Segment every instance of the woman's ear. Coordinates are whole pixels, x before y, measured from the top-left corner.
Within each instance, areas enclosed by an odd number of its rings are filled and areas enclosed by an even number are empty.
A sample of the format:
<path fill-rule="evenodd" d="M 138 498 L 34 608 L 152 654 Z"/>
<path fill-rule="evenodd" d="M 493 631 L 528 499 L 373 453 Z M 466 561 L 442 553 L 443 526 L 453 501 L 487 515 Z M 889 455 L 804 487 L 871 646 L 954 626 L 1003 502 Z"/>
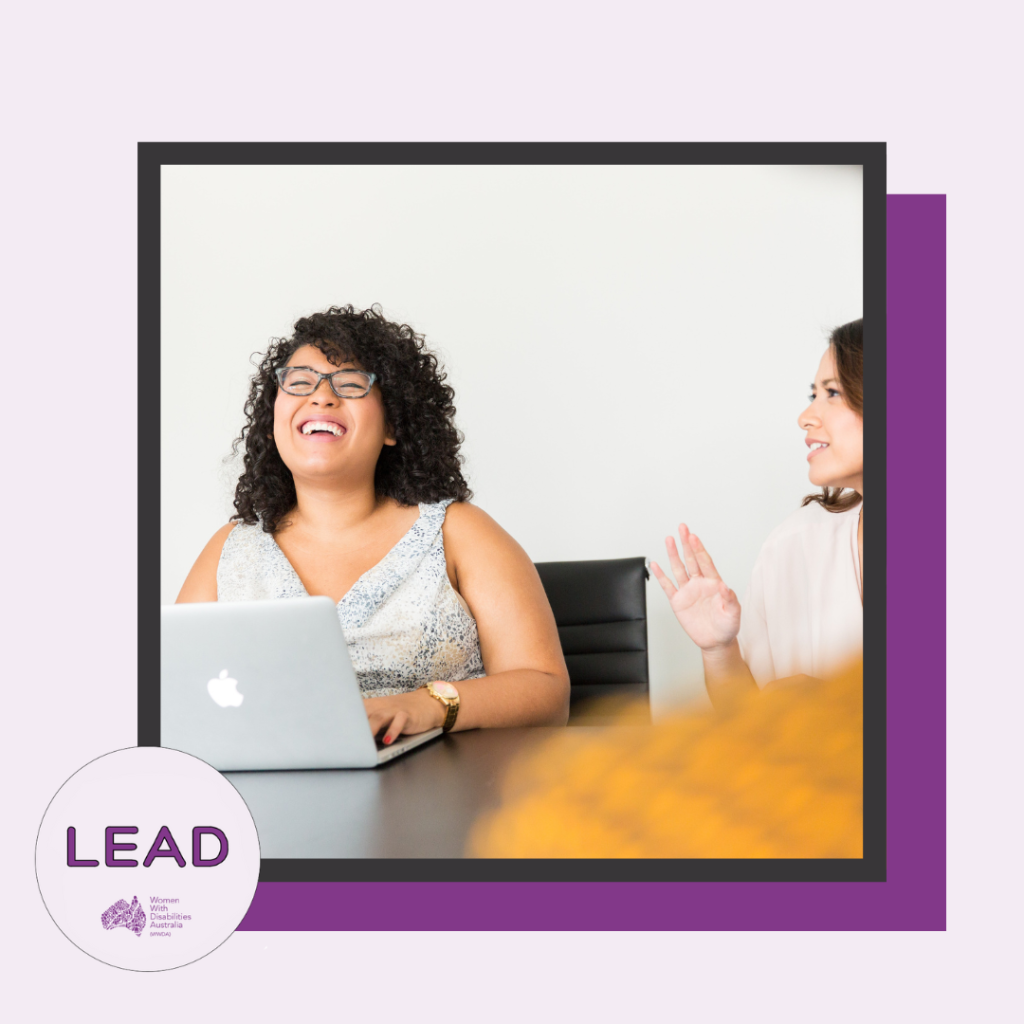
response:
<path fill-rule="evenodd" d="M 385 426 L 385 432 L 384 445 L 394 446 L 397 445 L 397 441 L 394 436 L 392 427 L 386 423 Z"/>

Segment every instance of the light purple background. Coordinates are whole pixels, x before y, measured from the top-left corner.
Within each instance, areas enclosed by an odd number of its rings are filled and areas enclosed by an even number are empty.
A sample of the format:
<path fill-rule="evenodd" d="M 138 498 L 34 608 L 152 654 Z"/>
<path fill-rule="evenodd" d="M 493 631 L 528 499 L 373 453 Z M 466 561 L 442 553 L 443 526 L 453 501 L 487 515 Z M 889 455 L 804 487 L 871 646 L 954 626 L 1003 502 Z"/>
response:
<path fill-rule="evenodd" d="M 451 2 L 327 8 L 300 1 L 278 20 L 249 7 L 184 1 L 171 8 L 111 3 L 64 9 L 22 5 L 7 17 L 8 52 L 1 71 L 11 105 L 5 130 L 3 258 L 9 352 L 36 341 L 49 367 L 73 365 L 99 350 L 124 362 L 93 401 L 64 400 L 76 424 L 73 438 L 30 439 L 27 428 L 48 398 L 27 389 L 9 394 L 4 406 L 7 469 L 16 499 L 4 502 L 4 770 L 7 781 L 2 859 L 5 908 L 20 927 L 5 934 L 6 1002 L 14 1013 L 99 1019 L 115 983 L 118 1001 L 202 1000 L 206 1012 L 263 1019 L 303 1010 L 368 1017 L 387 999 L 431 993 L 421 1018 L 534 1019 L 588 1012 L 596 1021 L 656 1012 L 742 1020 L 879 1019 L 1004 1019 L 1014 1003 L 1020 887 L 1019 747 L 1024 698 L 1010 638 L 1017 622 L 1022 554 L 1012 544 L 1023 490 L 1008 443 L 1019 434 L 1016 384 L 1023 355 L 1017 341 L 1021 138 L 1013 130 L 1019 13 L 989 4 L 950 22 L 928 17 L 918 5 L 869 2 L 854 9 L 793 2 L 772 6 L 632 6 L 629 19 L 612 7 L 528 2 L 498 8 Z M 47 801 L 74 769 L 135 737 L 135 143 L 146 140 L 339 139 L 880 139 L 889 142 L 889 192 L 949 192 L 949 534 L 956 548 L 949 562 L 949 931 L 945 933 L 628 933 L 606 934 L 240 933 L 194 968 L 153 978 L 121 975 L 82 956 L 51 923 L 31 882 L 33 836 Z M 920 486 L 922 518 L 942 504 L 941 485 L 915 470 L 916 431 L 894 458 Z M 458 999 L 441 999 L 434 949 L 459 963 Z M 401 929 L 401 917 L 380 913 L 381 929 Z M 912 375 L 898 387 L 930 387 Z M 1004 20 L 991 32 L 989 7 Z M 57 638 L 74 657 L 56 656 Z"/>

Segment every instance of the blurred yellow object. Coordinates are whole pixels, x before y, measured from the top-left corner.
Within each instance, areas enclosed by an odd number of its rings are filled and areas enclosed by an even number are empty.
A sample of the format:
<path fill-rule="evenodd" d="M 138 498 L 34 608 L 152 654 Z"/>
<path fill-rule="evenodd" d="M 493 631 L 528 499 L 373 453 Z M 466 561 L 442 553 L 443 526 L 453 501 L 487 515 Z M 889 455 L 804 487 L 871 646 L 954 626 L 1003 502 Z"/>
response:
<path fill-rule="evenodd" d="M 468 840 L 467 854 L 480 857 L 649 858 L 859 858 L 863 856 L 862 827 L 863 738 L 862 667 L 860 661 L 829 681 L 762 692 L 751 696 L 730 715 L 684 714 L 648 727 L 612 728 L 597 734 L 568 729 L 511 767 L 503 785 L 501 807 L 478 820 Z"/>

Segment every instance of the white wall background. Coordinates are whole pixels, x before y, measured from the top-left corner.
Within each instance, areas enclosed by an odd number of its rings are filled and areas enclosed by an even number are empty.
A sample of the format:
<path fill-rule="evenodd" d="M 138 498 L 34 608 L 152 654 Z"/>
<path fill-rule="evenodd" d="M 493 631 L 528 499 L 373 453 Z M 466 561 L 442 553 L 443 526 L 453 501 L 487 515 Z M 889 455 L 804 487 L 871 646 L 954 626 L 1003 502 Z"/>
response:
<path fill-rule="evenodd" d="M 797 419 L 830 328 L 862 314 L 862 176 L 860 167 L 166 167 L 162 175 L 162 601 L 171 603 L 204 543 L 229 518 L 237 466 L 223 462 L 240 427 L 252 355 L 274 335 L 287 335 L 296 317 L 334 304 L 381 305 L 389 319 L 409 322 L 441 356 L 454 386 L 473 499 L 515 536 L 535 561 L 650 556 L 665 565 L 663 538 L 682 518 L 702 537 L 726 580 L 742 595 L 761 542 L 810 489 Z M 651 700 L 656 710 L 703 693 L 699 653 L 678 627 L 654 578 L 648 585 Z"/>

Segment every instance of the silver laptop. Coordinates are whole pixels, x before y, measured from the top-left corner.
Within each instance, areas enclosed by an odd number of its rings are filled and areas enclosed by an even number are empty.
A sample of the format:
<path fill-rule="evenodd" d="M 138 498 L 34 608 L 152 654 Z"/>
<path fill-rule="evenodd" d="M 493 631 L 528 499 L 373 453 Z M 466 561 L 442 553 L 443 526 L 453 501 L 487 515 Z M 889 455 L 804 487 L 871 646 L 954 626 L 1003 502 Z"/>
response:
<path fill-rule="evenodd" d="M 385 748 L 372 734 L 334 603 L 327 596 L 250 602 L 192 603 L 161 608 L 161 745 L 196 755 L 220 771 L 375 767 L 440 735 L 441 729 L 401 737 Z"/>

